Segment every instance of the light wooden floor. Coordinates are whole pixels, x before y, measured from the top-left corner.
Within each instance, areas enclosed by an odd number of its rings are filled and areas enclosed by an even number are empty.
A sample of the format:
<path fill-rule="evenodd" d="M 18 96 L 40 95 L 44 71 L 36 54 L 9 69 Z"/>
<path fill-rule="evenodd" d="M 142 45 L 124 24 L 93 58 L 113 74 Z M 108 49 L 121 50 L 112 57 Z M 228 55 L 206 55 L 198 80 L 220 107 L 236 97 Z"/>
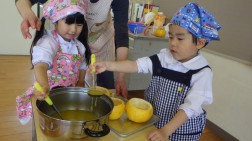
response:
<path fill-rule="evenodd" d="M 0 56 L 0 141 L 31 141 L 32 133 L 31 134 L 32 128 L 32 124 L 31 122 L 26 125 L 21 125 L 18 120 L 16 113 L 15 104 L 16 106 L 15 100 L 16 96 L 20 94 L 26 90 L 33 82 L 33 71 L 29 69 L 31 68 L 30 57 L 28 56 Z M 200 141 L 224 141 L 215 134 L 210 129 L 206 128 Z"/>

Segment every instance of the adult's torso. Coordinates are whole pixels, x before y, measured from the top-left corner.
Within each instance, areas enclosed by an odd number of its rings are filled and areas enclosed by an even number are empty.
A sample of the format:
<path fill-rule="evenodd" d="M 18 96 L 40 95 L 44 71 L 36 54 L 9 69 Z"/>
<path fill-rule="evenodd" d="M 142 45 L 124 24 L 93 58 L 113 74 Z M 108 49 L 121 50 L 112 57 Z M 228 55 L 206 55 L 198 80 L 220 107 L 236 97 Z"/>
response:
<path fill-rule="evenodd" d="M 114 54 L 115 49 L 114 44 L 114 28 L 111 15 L 110 13 L 111 11 L 111 4 L 113 0 L 98 0 L 97 2 L 93 3 L 89 0 L 83 0 L 83 5 L 86 12 L 86 19 L 88 27 L 88 42 L 92 53 L 96 54 L 97 58 L 97 60 L 114 60 L 115 57 Z"/>
<path fill-rule="evenodd" d="M 84 4 L 83 5 L 86 12 L 86 20 L 88 25 L 89 31 L 89 43 L 91 43 L 97 40 L 112 24 L 111 23 L 111 14 L 110 16 L 111 6 L 112 0 L 98 0 L 97 2 L 93 3 L 89 0 L 83 0 Z"/>

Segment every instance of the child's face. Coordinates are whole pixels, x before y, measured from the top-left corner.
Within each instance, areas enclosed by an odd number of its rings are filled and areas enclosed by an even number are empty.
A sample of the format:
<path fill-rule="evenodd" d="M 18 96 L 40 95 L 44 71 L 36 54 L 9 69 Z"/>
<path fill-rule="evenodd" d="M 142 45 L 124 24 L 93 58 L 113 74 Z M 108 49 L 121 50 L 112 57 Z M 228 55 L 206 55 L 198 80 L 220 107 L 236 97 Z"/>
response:
<path fill-rule="evenodd" d="M 83 24 L 79 24 L 73 23 L 75 24 L 70 24 L 70 25 L 65 23 L 65 19 L 63 19 L 59 20 L 59 21 L 55 23 L 55 28 L 58 34 L 61 35 L 61 36 L 64 40 L 69 41 L 77 37 L 78 37 L 81 32 L 83 28 Z"/>
<path fill-rule="evenodd" d="M 174 58 L 175 59 L 181 62 L 185 62 L 191 59 L 197 55 L 198 49 L 202 48 L 201 47 L 201 44 L 197 44 L 193 43 L 192 35 L 184 28 L 177 25 L 173 25 L 173 24 L 169 26 L 169 36 L 168 47 L 171 53 Z"/>

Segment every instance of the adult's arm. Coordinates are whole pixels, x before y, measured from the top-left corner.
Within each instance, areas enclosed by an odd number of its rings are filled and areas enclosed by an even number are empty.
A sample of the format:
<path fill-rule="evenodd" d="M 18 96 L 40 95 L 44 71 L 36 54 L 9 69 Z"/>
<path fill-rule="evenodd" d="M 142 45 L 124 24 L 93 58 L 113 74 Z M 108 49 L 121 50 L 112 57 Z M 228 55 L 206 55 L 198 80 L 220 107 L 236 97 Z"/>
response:
<path fill-rule="evenodd" d="M 16 4 L 16 6 L 19 12 L 23 19 L 22 23 L 21 24 L 21 30 L 22 34 L 25 39 L 28 38 L 32 38 L 32 36 L 29 31 L 30 26 L 33 29 L 40 30 L 41 22 L 39 19 L 32 10 L 31 7 L 31 6 L 39 1 L 37 0 L 15 0 Z M 46 1 L 42 0 L 38 2 L 40 2 L 44 2 Z"/>
<path fill-rule="evenodd" d="M 121 47 L 127 47 L 127 49 L 129 45 L 128 32 L 128 9 L 129 1 L 127 0 L 113 0 L 112 5 L 111 5 L 114 15 L 114 19 L 115 37 L 115 45 L 117 49 Z"/>
<path fill-rule="evenodd" d="M 128 57 L 129 37 L 128 39 L 128 9 L 129 1 L 127 0 L 113 0 L 112 5 L 111 5 L 114 15 L 114 19 L 115 37 L 116 57 L 116 59 L 117 61 L 126 60 Z M 125 81 L 125 74 L 123 73 L 118 73 L 117 76 L 116 81 L 115 85 L 116 83 L 115 89 L 116 87 L 116 93 L 121 95 L 125 97 L 127 97 L 127 87 Z"/>
<path fill-rule="evenodd" d="M 112 7 L 114 15 L 114 19 L 115 37 L 116 57 L 116 58 L 118 61 L 122 60 L 126 60 L 128 56 L 129 39 L 128 36 L 128 9 L 129 1 L 127 0 L 114 0 L 112 3 L 111 7 Z"/>
<path fill-rule="evenodd" d="M 31 9 L 31 5 L 32 6 L 30 1 L 28 0 L 15 0 L 16 6 L 21 16 L 24 18 L 27 12 L 28 13 L 33 12 Z"/>
<path fill-rule="evenodd" d="M 78 81 L 76 85 L 78 87 L 84 87 L 85 83 L 84 81 L 86 73 L 86 71 L 82 69 L 80 70 L 79 71 L 79 76 Z"/>

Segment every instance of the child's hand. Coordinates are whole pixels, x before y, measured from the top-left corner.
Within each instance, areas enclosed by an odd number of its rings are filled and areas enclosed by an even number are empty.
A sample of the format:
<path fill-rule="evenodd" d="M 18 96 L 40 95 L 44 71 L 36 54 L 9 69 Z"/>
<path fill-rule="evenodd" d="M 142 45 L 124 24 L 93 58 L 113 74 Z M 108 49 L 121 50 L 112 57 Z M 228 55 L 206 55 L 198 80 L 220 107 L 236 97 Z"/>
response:
<path fill-rule="evenodd" d="M 48 93 L 49 95 L 50 89 L 48 85 L 40 85 L 42 88 L 42 92 L 41 92 L 36 89 L 34 89 L 33 93 L 34 93 L 38 100 L 43 100 L 47 95 Z"/>
<path fill-rule="evenodd" d="M 94 64 L 89 66 L 88 72 L 91 74 L 92 73 L 92 69 L 95 69 L 95 72 L 98 73 L 96 74 L 101 73 L 107 70 L 107 62 L 98 62 L 94 63 Z"/>
<path fill-rule="evenodd" d="M 166 135 L 166 131 L 163 130 L 165 129 L 160 128 L 162 129 L 158 129 L 150 133 L 148 137 L 150 141 L 168 141 L 168 135 Z"/>

